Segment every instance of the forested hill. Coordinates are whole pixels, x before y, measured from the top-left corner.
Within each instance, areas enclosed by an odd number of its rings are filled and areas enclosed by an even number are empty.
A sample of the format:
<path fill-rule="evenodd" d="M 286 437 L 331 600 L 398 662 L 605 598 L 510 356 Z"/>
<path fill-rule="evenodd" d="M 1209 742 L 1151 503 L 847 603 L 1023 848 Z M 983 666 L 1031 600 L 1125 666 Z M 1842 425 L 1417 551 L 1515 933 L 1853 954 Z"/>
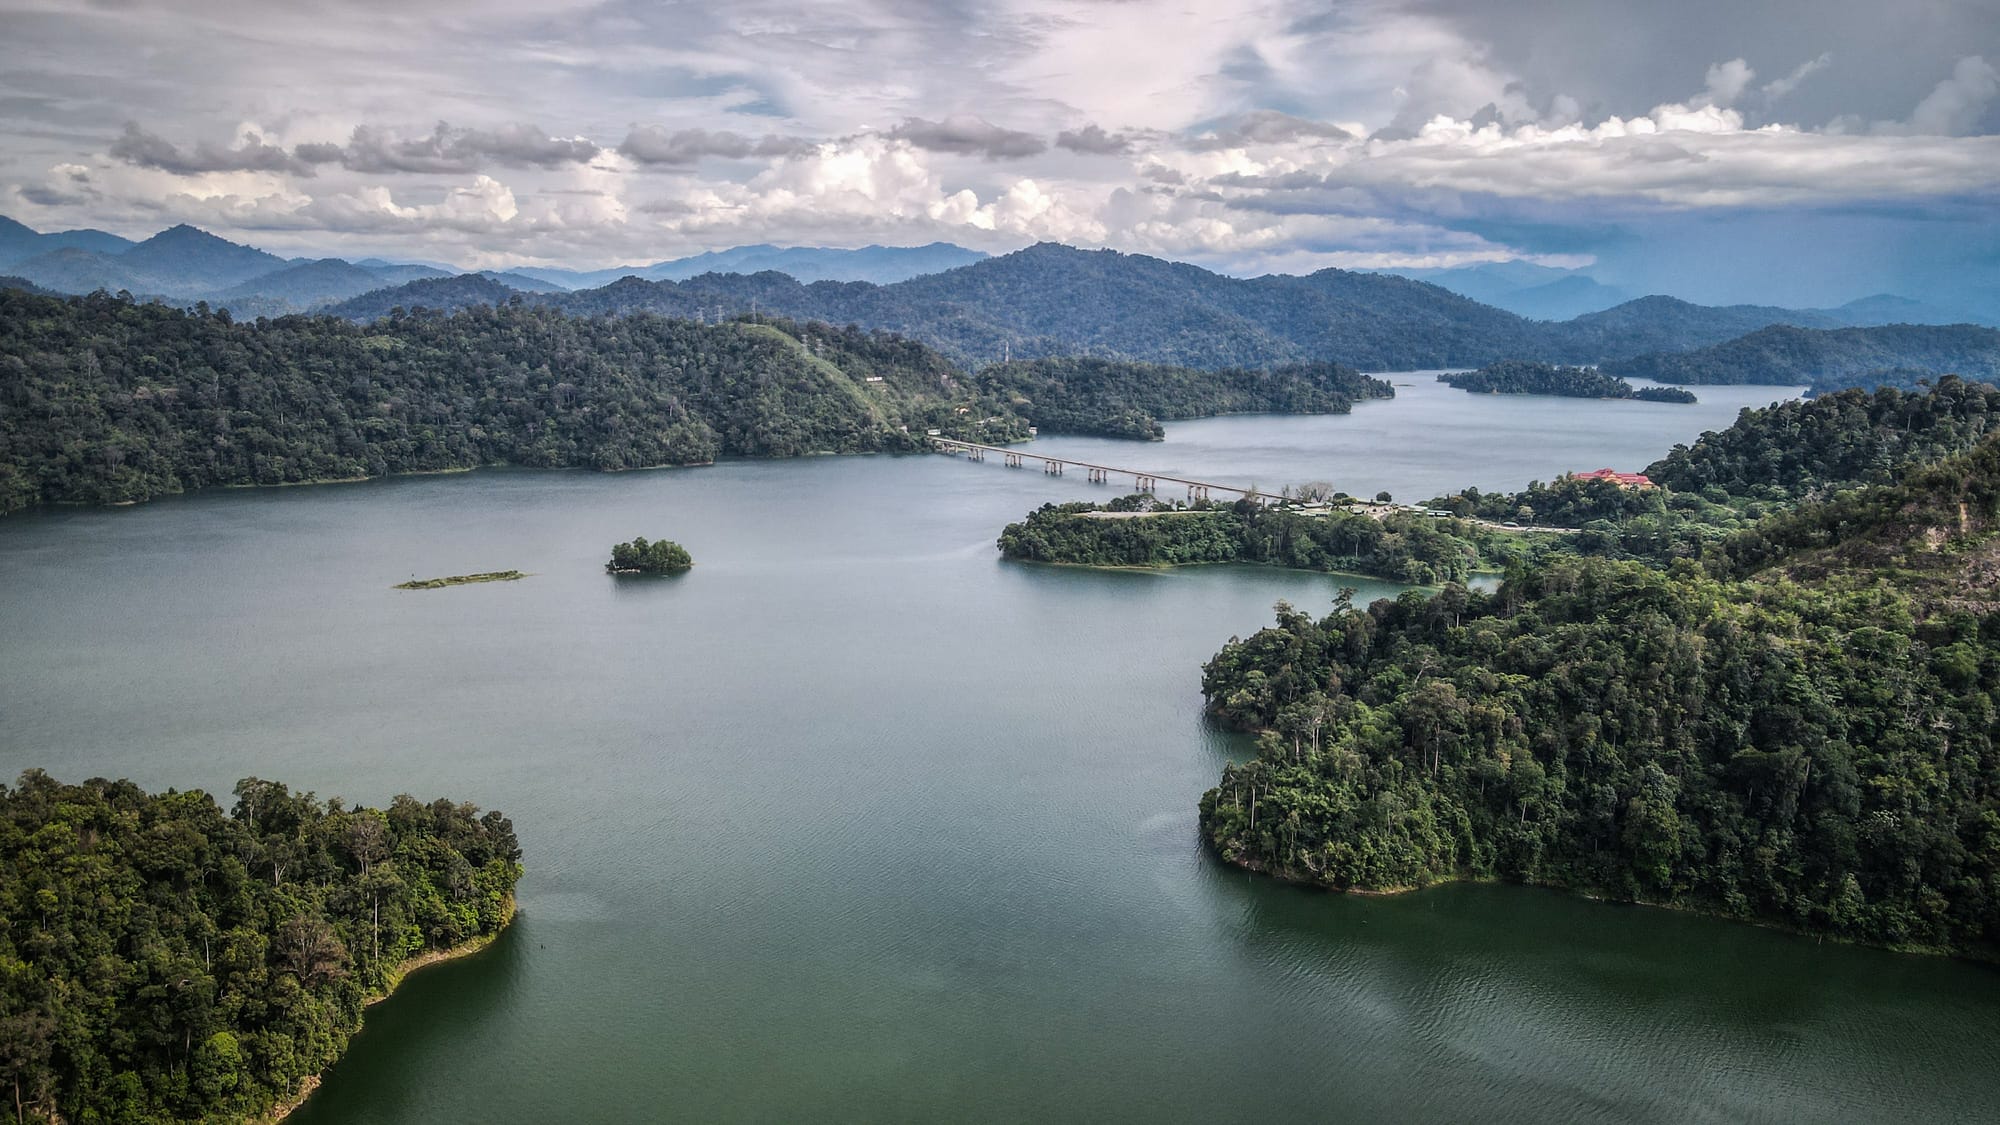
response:
<path fill-rule="evenodd" d="M 1029 427 L 1137 438 L 1157 437 L 1160 420 L 1238 411 L 1345 412 L 1356 398 L 1390 394 L 1387 385 L 1332 364 L 1303 364 L 1267 371 L 1210 371 L 1094 361 L 1037 361 L 968 375 L 930 348 L 892 335 L 765 319 L 708 326 L 646 314 L 617 318 L 576 317 L 525 302 L 385 318 L 365 326 L 332 317 L 290 317 L 252 323 L 106 297 L 56 299 L 0 290 L 0 513 L 47 502 L 127 502 L 210 485 L 287 483 L 502 464 L 605 469 L 708 462 L 720 457 L 923 450 L 925 430 L 991 443 L 1023 439 Z"/>
<path fill-rule="evenodd" d="M 941 356 L 913 342 L 851 330 L 742 323 L 708 327 L 650 316 L 609 319 L 575 318 L 547 308 L 512 306 L 385 320 L 366 327 L 329 317 L 292 317 L 254 324 L 103 297 L 55 299 L 0 292 L 0 512 L 40 503 L 129 501 L 216 484 L 269 484 L 500 464 L 607 469 L 706 462 L 719 457 L 917 449 L 927 427 L 966 437 L 1004 439 L 1025 436 L 1025 422 L 975 389 Z"/>
<path fill-rule="evenodd" d="M 1586 362 L 1662 349 L 1706 346 L 1793 315 L 1787 310 L 1746 307 L 1711 309 L 1659 297 L 1560 324 L 1530 321 L 1428 284 L 1392 276 L 1329 269 L 1307 276 L 1225 277 L 1189 264 L 1143 256 L 1043 244 L 974 264 L 889 285 L 825 282 L 806 285 L 780 273 L 710 274 L 678 282 L 627 278 L 598 289 L 526 298 L 588 315 L 642 312 L 711 318 L 755 312 L 890 330 L 924 341 L 971 368 L 1012 358 L 1084 355 L 1208 368 L 1251 367 L 1328 360 L 1363 369 L 1399 370 L 1482 365 L 1507 358 Z M 470 294 L 433 285 L 380 290 L 334 307 L 335 314 L 366 320 L 441 299 L 457 303 Z"/>
<path fill-rule="evenodd" d="M 1204 690 L 1217 716 L 1262 734 L 1256 760 L 1229 768 L 1201 805 L 1204 831 L 1225 858 L 1252 868 L 1331 887 L 1402 888 L 1453 878 L 1494 876 L 1774 923 L 1853 940 L 1994 958 L 2000 951 L 2000 758 L 1993 717 L 2000 673 L 2000 436 L 1976 437 L 1991 389 L 1953 384 L 1933 410 L 1919 396 L 1855 394 L 1758 418 L 1764 439 L 1801 447 L 1784 456 L 1719 459 L 1754 481 L 1784 460 L 1834 475 L 1875 470 L 1842 452 L 1804 452 L 1844 422 L 1884 460 L 1968 441 L 1973 447 L 1944 460 L 1902 465 L 1888 481 L 1765 517 L 1702 555 L 1666 565 L 1558 554 L 1515 569 L 1492 595 L 1455 588 L 1361 608 L 1343 602 L 1319 621 L 1281 605 L 1277 626 L 1228 645 L 1205 669 Z M 1899 434 L 1905 422 L 1931 438 Z"/>
<path fill-rule="evenodd" d="M 351 807 L 254 778 L 238 783 L 229 814 L 199 790 L 148 795 L 130 782 L 97 779 L 67 786 L 31 770 L 12 789 L 0 784 L 0 1011 L 0 1087 L 16 1120 L 39 1122 L 213 1122 L 254 1120 L 297 1094 L 302 1080 L 331 1066 L 359 1028 L 365 1003 L 395 986 L 401 967 L 412 958 L 492 938 L 510 919 L 522 852 L 507 818 L 463 804 L 398 797 L 385 810 Z"/>
<path fill-rule="evenodd" d="M 1832 492 L 1861 485 L 1890 483 L 1907 467 L 1935 462 L 1964 453 L 2000 429 L 2000 388 L 1945 376 L 1930 391 L 1911 393 L 1889 386 L 1870 391 L 1852 389 L 1743 411 L 1730 428 L 1705 434 L 1691 446 L 1679 445 L 1643 471 L 1657 484 L 1685 493 L 1715 492 L 1749 500 L 1785 502 L 1829 496 Z"/>
<path fill-rule="evenodd" d="M 1717 345 L 1676 354 L 1651 354 L 1603 363 L 1604 370 L 1612 374 L 1687 384 L 1754 383 L 1808 385 L 1816 392 L 1884 384 L 1912 387 L 1917 379 L 1951 373 L 1982 381 L 2000 380 L 2000 330 L 1964 324 L 1947 326 L 1907 325 L 1827 329 L 1772 326 Z"/>
<path fill-rule="evenodd" d="M 1357 399 L 1394 397 L 1391 384 L 1337 365 L 1323 363 L 1288 365 L 1268 370 L 1225 369 L 1204 370 L 1097 359 L 1051 358 L 992 365 L 978 372 L 978 382 L 1042 430 L 1153 440 L 1165 436 L 1159 422 L 1246 412 L 1291 413 L 1346 413 Z"/>

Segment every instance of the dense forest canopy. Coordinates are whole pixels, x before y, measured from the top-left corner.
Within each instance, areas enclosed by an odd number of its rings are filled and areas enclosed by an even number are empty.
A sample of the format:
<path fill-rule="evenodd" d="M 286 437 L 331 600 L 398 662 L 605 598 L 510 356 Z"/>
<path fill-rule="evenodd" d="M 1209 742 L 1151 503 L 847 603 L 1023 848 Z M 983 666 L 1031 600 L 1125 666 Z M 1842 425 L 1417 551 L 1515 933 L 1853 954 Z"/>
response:
<path fill-rule="evenodd" d="M 941 356 L 907 340 L 823 327 L 734 323 L 713 327 L 649 316 L 593 320 L 525 306 L 473 309 L 450 316 L 402 316 L 364 327 L 330 317 L 293 317 L 253 324 L 102 297 L 57 300 L 7 292 L 0 302 L 0 511 L 53 501 L 124 502 L 208 485 L 295 482 L 496 464 L 607 469 L 708 462 L 718 457 L 919 449 L 927 427 L 970 437 L 1008 439 L 1025 436 L 1025 425 L 975 391 Z"/>
<path fill-rule="evenodd" d="M 1816 393 L 1887 384 L 1913 390 L 1919 378 L 1935 378 L 1948 373 L 1979 381 L 2000 381 L 2000 330 L 1965 324 L 1941 326 L 1900 324 L 1873 327 L 1816 329 L 1777 325 L 1698 350 L 1659 353 L 1609 360 L 1602 365 L 1610 374 L 1685 384 L 1762 384 L 1807 385 Z"/>
<path fill-rule="evenodd" d="M 581 317 L 520 302 L 443 314 L 396 314 L 364 326 L 331 317 L 291 317 L 244 324 L 224 314 L 182 311 L 104 296 L 58 299 L 0 290 L 0 513 L 48 502 L 122 502 L 218 484 L 272 484 L 503 464 L 612 470 L 740 457 L 923 450 L 926 431 L 988 443 L 1022 440 L 1030 427 L 1145 439 L 1157 435 L 1159 420 L 1230 411 L 1345 412 L 1357 398 L 1391 394 L 1387 384 L 1325 362 L 1269 370 L 1201 370 L 1087 360 L 1023 362 L 969 375 L 923 344 L 888 334 L 755 318 L 710 325 L 652 315 Z"/>
<path fill-rule="evenodd" d="M 1986 425 L 1994 389 L 1952 379 L 1926 395 L 1858 391 L 1755 411 L 1648 470 L 1704 494 L 1591 490 L 1611 536 L 1578 535 L 1515 568 L 1491 596 L 1457 587 L 1359 608 L 1344 601 L 1322 620 L 1281 605 L 1277 626 L 1228 645 L 1205 669 L 1204 692 L 1218 717 L 1261 734 L 1257 759 L 1230 767 L 1202 803 L 1203 830 L 1225 857 L 1251 867 L 1334 887 L 1396 888 L 1461 877 L 1500 877 L 1695 908 L 1866 941 L 1995 956 L 2000 941 L 2000 575 L 2000 439 Z M 1625 529 L 1652 519 L 1705 520 L 1713 510 L 1736 514 L 1735 528 L 1705 537 L 1694 552 L 1615 553 Z"/>
<path fill-rule="evenodd" d="M 1087 503 L 1047 504 L 1002 531 L 997 544 L 1005 557 L 1026 561 L 1096 566 L 1171 566 L 1206 563 L 1239 562 L 1370 575 L 1420 585 L 1467 581 L 1476 570 L 1497 569 L 1519 556 L 1515 537 L 1458 520 L 1441 520 L 1405 510 L 1374 514 L 1342 506 L 1318 510 L 1266 507 L 1246 500 L 1225 504 L 1202 501 L 1180 508 L 1136 494 L 1103 506 Z"/>
<path fill-rule="evenodd" d="M 1489 365 L 1476 371 L 1440 374 L 1437 380 L 1471 393 L 1523 394 L 1605 399 L 1637 399 L 1643 401 L 1691 404 L 1697 400 L 1693 394 L 1680 388 L 1660 387 L 1637 389 L 1624 380 L 1590 368 L 1570 367 L 1516 360 Z"/>
<path fill-rule="evenodd" d="M 129 782 L 98 779 L 68 786 L 33 770 L 0 791 L 0 1080 L 22 1119 L 75 1124 L 242 1120 L 267 1112 L 341 1055 L 369 1000 L 393 986 L 398 967 L 415 956 L 495 935 L 510 917 L 521 852 L 509 820 L 471 805 L 398 797 L 385 809 L 351 807 L 254 778 L 238 783 L 230 813 L 201 791 L 148 794 Z"/>
<path fill-rule="evenodd" d="M 1159 422 L 1247 412 L 1310 414 L 1347 413 L 1357 399 L 1394 397 L 1391 384 L 1330 363 L 1286 365 L 1266 370 L 1231 368 L 1207 370 L 1088 358 L 1052 358 L 996 364 L 979 371 L 979 382 L 1038 427 L 1047 431 L 1155 440 L 1165 437 Z"/>

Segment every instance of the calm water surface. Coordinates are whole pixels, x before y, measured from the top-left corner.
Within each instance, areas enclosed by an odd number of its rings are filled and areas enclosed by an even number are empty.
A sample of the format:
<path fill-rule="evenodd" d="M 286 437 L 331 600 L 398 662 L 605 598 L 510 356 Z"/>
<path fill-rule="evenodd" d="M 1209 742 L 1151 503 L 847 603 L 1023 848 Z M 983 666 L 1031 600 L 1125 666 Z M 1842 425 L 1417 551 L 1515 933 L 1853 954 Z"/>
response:
<path fill-rule="evenodd" d="M 1194 805 L 1241 742 L 1202 723 L 1198 666 L 1228 638 L 1264 624 L 1277 598 L 1321 610 L 1342 580 L 1249 568 L 1106 574 L 1003 564 L 991 546 L 1000 525 L 1041 502 L 1108 494 L 1084 481 L 934 457 L 824 459 L 618 475 L 505 471 L 302 489 L 213 493 L 115 511 L 70 511 L 0 520 L 0 776 L 41 765 L 66 780 L 101 775 L 221 792 L 251 773 L 373 804 L 401 791 L 470 800 L 511 814 L 528 852 L 518 924 L 487 954 L 419 974 L 381 1008 L 296 1122 L 1263 1120 L 1387 1121 L 1990 1120 L 2000 1105 L 2000 974 L 1979 966 L 1818 944 L 1748 927 L 1507 887 L 1454 887 L 1393 899 L 1341 898 L 1274 885 L 1221 867 L 1197 847 Z M 1710 388 L 1698 407 L 1473 397 L 1403 375 L 1403 396 L 1339 418 L 1230 418 L 1171 426 L 1164 445 L 1045 438 L 1038 449 L 1264 486 L 1309 479 L 1416 500 L 1465 483 L 1504 488 L 1576 468 L 1633 468 L 1781 390 Z M 613 580 L 598 569 L 610 543 L 640 534 L 680 539 L 699 565 L 679 580 Z M 401 579 L 513 567 L 534 573 L 522 582 L 419 592 L 390 590 Z"/>

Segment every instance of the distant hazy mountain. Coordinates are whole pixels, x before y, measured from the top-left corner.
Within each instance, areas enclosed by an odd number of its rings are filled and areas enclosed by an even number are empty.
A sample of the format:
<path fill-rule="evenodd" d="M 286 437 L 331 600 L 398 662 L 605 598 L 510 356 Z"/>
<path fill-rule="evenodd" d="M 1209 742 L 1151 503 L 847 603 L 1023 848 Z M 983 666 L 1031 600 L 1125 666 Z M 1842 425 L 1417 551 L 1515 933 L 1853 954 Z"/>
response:
<path fill-rule="evenodd" d="M 1992 382 L 2000 378 L 2000 331 L 1975 325 L 1940 326 L 1897 324 L 1871 327 L 1824 329 L 1772 326 L 1714 346 L 1677 354 L 1649 354 L 1603 365 L 1606 372 L 1672 383 L 1705 384 L 1760 383 L 1806 385 L 1822 390 L 1889 382 L 1908 387 L 1925 375 L 1958 374 L 1970 380 Z"/>
<path fill-rule="evenodd" d="M 0 216 L 0 267 L 8 267 L 36 256 L 58 250 L 70 249 L 107 254 L 116 254 L 133 246 L 132 241 L 102 231 L 87 229 L 42 234 L 14 220 Z"/>
<path fill-rule="evenodd" d="M 519 291 L 533 293 L 560 293 L 568 291 L 567 287 L 518 271 L 492 271 L 478 271 L 477 275 Z"/>
<path fill-rule="evenodd" d="M 136 294 L 190 297 L 228 288 L 288 265 L 285 259 L 211 235 L 182 224 L 114 253 L 70 247 L 52 250 L 13 264 L 13 272 L 47 288 L 63 292 L 84 293 L 99 289 L 129 291 Z"/>
<path fill-rule="evenodd" d="M 383 281 L 376 273 L 350 264 L 340 259 L 323 259 L 288 265 L 211 294 L 207 299 L 211 305 L 226 305 L 232 300 L 258 297 L 276 299 L 300 309 L 341 300 L 383 287 Z"/>
<path fill-rule="evenodd" d="M 227 288 L 286 266 L 286 260 L 252 247 L 236 244 L 183 223 L 160 233 L 117 255 L 117 261 L 142 275 L 160 280 L 162 291 Z"/>
<path fill-rule="evenodd" d="M 916 247 L 871 246 L 859 249 L 844 249 L 758 245 L 740 247 L 640 266 L 632 266 L 593 271 L 524 268 L 514 271 L 574 289 L 602 287 L 629 275 L 648 280 L 685 280 L 709 273 L 752 274 L 767 271 L 780 272 L 800 281 L 866 281 L 878 284 L 888 284 L 971 264 L 989 257 L 986 253 L 942 242 Z"/>
<path fill-rule="evenodd" d="M 1613 307 L 1632 298 L 1629 292 L 1602 284 L 1581 271 L 1552 268 L 1519 261 L 1508 261 L 1445 269 L 1407 269 L 1382 272 L 1438 285 L 1451 291 L 1531 319 L 1559 321 Z"/>
<path fill-rule="evenodd" d="M 454 276 L 454 271 L 424 264 L 410 263 L 389 263 L 374 259 L 370 259 L 354 263 L 379 279 L 381 285 L 388 286 L 400 285 L 413 281 Z"/>
<path fill-rule="evenodd" d="M 1630 302 L 1635 296 L 1625 290 L 1603 284 L 1584 271 L 1559 269 L 1514 261 L 1442 269 L 1410 269 L 1385 272 L 1435 284 L 1465 296 L 1532 319 L 1563 321 L 1610 309 Z M 1778 319 L 1765 319 L 1763 323 L 1781 323 L 1863 326 L 1903 323 L 1917 324 L 1994 323 L 1994 318 L 1959 309 L 1943 308 L 1895 295 L 1879 294 L 1846 303 L 1836 308 L 1798 310 L 1753 306 L 1732 306 L 1742 310 L 1759 310 L 1748 319 L 1783 313 Z"/>
<path fill-rule="evenodd" d="M 1963 310 L 1943 308 L 1896 295 L 1879 294 L 1852 301 L 1825 312 L 1851 326 L 1863 326 L 1897 324 L 1936 325 L 1971 323 L 1995 326 L 1996 318 Z"/>

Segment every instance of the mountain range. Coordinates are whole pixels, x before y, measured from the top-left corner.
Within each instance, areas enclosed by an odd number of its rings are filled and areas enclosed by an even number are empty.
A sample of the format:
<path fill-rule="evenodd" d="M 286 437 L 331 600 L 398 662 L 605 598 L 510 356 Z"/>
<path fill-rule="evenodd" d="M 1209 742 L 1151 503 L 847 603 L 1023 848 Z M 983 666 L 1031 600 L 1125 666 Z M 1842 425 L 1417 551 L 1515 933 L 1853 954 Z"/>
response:
<path fill-rule="evenodd" d="M 531 298 L 582 315 L 654 314 L 707 320 L 756 313 L 896 331 L 936 347 L 972 368 L 1006 358 L 1082 355 L 1200 367 L 1259 366 L 1327 359 L 1374 371 L 1476 366 L 1514 357 L 1587 364 L 1706 347 L 1778 324 L 1828 328 L 1846 324 L 1822 311 L 1758 306 L 1699 306 L 1670 297 L 1648 296 L 1561 322 L 1533 321 L 1423 282 L 1388 275 L 1328 269 L 1306 276 L 1225 277 L 1191 265 L 1142 256 L 1042 244 L 963 267 L 888 285 L 823 282 L 804 284 L 782 273 L 710 274 L 682 281 L 647 281 L 631 276 L 599 288 Z M 362 321 L 420 307 L 441 310 L 496 303 L 513 295 L 483 277 L 440 278 L 369 293 L 328 310 Z"/>
<path fill-rule="evenodd" d="M 353 263 L 337 258 L 288 260 L 181 224 L 138 243 L 97 229 L 44 234 L 0 216 L 0 271 L 53 291 L 80 294 L 102 289 L 184 304 L 202 301 L 247 317 L 308 311 L 385 287 L 459 275 L 459 271 L 428 264 L 369 259 Z M 750 273 L 774 269 L 805 281 L 831 280 L 888 283 L 980 261 L 986 254 L 942 242 L 925 246 L 842 249 L 757 245 L 634 266 L 594 271 L 527 268 L 510 271 L 483 271 L 479 274 L 523 292 L 554 293 L 601 286 L 631 275 L 651 280 L 679 280 L 713 272 Z"/>
<path fill-rule="evenodd" d="M 52 292 L 124 291 L 185 306 L 201 301 L 244 318 L 318 310 L 361 321 L 418 308 L 444 310 L 522 300 L 585 316 L 651 313 L 706 321 L 757 313 L 897 332 L 934 346 L 970 368 L 1009 358 L 1080 356 L 1159 362 L 1208 369 L 1334 360 L 1364 369 L 1399 370 L 1468 366 L 1521 358 L 1572 363 L 1614 362 L 1714 346 L 1777 325 L 1818 330 L 1918 320 L 1935 311 L 1893 296 L 1871 297 L 1834 310 L 1798 310 L 1767 306 L 1702 306 L 1664 296 L 1639 297 L 1560 320 L 1535 319 L 1454 291 L 1442 281 L 1495 294 L 1598 284 L 1578 273 L 1516 262 L 1430 273 L 1439 281 L 1328 268 L 1312 274 L 1235 278 L 1160 258 L 1044 243 L 994 258 L 942 242 L 920 247 L 846 250 L 749 246 L 623 270 L 569 271 L 532 268 L 459 274 L 432 263 L 283 258 L 182 225 L 135 243 L 96 230 L 42 234 L 0 218 L 0 272 Z"/>
<path fill-rule="evenodd" d="M 1427 282 L 1530 319 L 1558 321 L 1608 309 L 1631 301 L 1640 294 L 1601 282 L 1584 270 L 1552 268 L 1518 260 L 1449 268 L 1388 270 L 1382 272 Z M 1958 308 L 1945 308 L 1889 294 L 1875 294 L 1833 308 L 1784 310 L 1796 326 L 1830 328 L 1895 323 L 1938 325 L 1969 322 L 2000 326 L 2000 320 Z"/>

